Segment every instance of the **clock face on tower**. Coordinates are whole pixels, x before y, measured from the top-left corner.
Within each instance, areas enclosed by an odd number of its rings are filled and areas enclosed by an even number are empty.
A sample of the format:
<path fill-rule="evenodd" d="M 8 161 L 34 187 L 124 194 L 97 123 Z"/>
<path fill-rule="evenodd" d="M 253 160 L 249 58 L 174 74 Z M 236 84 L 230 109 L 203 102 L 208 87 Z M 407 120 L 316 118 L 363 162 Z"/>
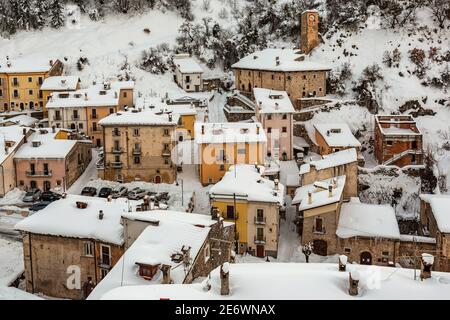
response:
<path fill-rule="evenodd" d="M 309 15 L 309 23 L 312 24 L 315 22 L 315 16 L 313 15 Z"/>

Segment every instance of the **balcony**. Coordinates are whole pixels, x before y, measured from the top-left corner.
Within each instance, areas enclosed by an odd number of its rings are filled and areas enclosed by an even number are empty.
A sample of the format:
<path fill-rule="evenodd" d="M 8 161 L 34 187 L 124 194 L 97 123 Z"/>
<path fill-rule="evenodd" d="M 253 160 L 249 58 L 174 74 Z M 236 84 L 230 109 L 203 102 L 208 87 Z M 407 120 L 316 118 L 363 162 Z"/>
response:
<path fill-rule="evenodd" d="M 122 147 L 112 147 L 111 149 L 111 153 L 116 154 L 120 154 L 124 152 Z"/>
<path fill-rule="evenodd" d="M 52 175 L 52 170 L 48 170 L 46 171 L 26 171 L 26 175 L 30 177 L 51 177 Z"/>
<path fill-rule="evenodd" d="M 74 121 L 79 121 L 80 120 L 80 116 L 78 115 L 71 115 L 71 120 Z"/>
<path fill-rule="evenodd" d="M 101 132 L 101 131 L 100 127 L 91 127 L 91 132 Z"/>
<path fill-rule="evenodd" d="M 113 161 L 115 162 L 111 162 L 111 166 L 112 168 L 116 168 L 117 169 L 122 168 L 122 162 L 118 161 L 120 162 Z"/>
<path fill-rule="evenodd" d="M 96 114 L 91 114 L 90 117 L 90 119 L 98 119 L 98 115 Z"/>
<path fill-rule="evenodd" d="M 259 225 L 265 225 L 266 223 L 266 217 L 256 217 L 258 216 L 254 217 L 254 224 Z"/>
<path fill-rule="evenodd" d="M 325 226 L 324 228 L 323 226 L 320 228 L 316 228 L 316 226 L 313 226 L 313 228 L 312 232 L 315 234 L 325 234 L 326 232 Z"/>
<path fill-rule="evenodd" d="M 170 157 L 171 155 L 171 151 L 168 149 L 164 149 L 162 152 L 162 156 L 165 157 Z"/>
<path fill-rule="evenodd" d="M 119 135 L 120 137 L 120 131 L 118 130 L 113 130 L 112 132 L 112 136 L 118 137 Z"/>
<path fill-rule="evenodd" d="M 61 121 L 62 119 L 61 115 L 54 115 L 53 117 L 53 121 Z"/>
<path fill-rule="evenodd" d="M 139 148 L 134 148 L 132 151 L 133 155 L 141 155 L 141 149 Z"/>
<path fill-rule="evenodd" d="M 256 235 L 254 238 L 254 243 L 257 244 L 266 244 L 266 238 L 267 237 L 263 236 Z"/>

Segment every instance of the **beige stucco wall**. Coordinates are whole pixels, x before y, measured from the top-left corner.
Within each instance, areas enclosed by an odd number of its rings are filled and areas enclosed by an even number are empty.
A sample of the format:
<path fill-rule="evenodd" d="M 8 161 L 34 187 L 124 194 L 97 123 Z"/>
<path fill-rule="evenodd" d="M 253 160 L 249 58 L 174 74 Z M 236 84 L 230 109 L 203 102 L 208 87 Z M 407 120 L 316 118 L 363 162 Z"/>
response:
<path fill-rule="evenodd" d="M 279 207 L 276 203 L 249 202 L 248 205 L 247 219 L 248 229 L 248 243 L 249 251 L 256 255 L 256 245 L 254 239 L 257 234 L 257 228 L 264 228 L 264 235 L 266 238 L 266 242 L 264 245 L 264 249 L 266 254 L 276 257 L 278 252 L 279 224 Z M 255 224 L 255 218 L 257 214 L 257 209 L 263 209 L 266 221 L 265 225 Z"/>

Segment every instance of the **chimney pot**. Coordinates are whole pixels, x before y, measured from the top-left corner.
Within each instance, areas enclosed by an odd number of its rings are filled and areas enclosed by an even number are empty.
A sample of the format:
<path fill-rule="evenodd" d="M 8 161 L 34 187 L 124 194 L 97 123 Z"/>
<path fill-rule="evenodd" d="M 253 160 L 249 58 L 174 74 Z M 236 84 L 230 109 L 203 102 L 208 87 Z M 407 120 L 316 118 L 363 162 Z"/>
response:
<path fill-rule="evenodd" d="M 357 296 L 359 292 L 358 290 L 359 280 L 359 274 L 356 270 L 356 272 L 350 272 L 349 275 L 349 294 L 352 296 Z"/>
<path fill-rule="evenodd" d="M 348 260 L 347 256 L 343 255 L 340 255 L 339 258 L 339 271 L 343 272 L 346 271 L 346 265 Z"/>
<path fill-rule="evenodd" d="M 205 133 L 205 125 L 202 125 L 201 130 L 202 135 L 206 134 Z"/>
<path fill-rule="evenodd" d="M 312 199 L 312 193 L 310 190 L 308 193 L 308 204 L 312 204 L 313 200 Z"/>
<path fill-rule="evenodd" d="M 274 190 L 279 190 L 279 181 L 280 180 L 276 179 L 274 181 L 274 188 L 275 186 Z"/>
<path fill-rule="evenodd" d="M 260 127 L 258 126 L 257 125 L 256 130 L 257 135 L 261 134 L 260 133 Z"/>
<path fill-rule="evenodd" d="M 98 216 L 99 220 L 103 220 L 104 214 L 102 209 L 101 211 L 100 209 L 99 214 Z"/>
<path fill-rule="evenodd" d="M 430 254 L 424 253 L 422 254 L 421 265 L 421 271 L 420 276 L 421 280 L 429 278 L 431 278 L 431 270 L 434 263 L 434 256 Z"/>
<path fill-rule="evenodd" d="M 163 277 L 162 284 L 170 284 L 171 282 L 170 274 L 171 268 L 171 267 L 172 266 L 163 264 L 161 267 L 161 270 L 163 274 Z"/>
<path fill-rule="evenodd" d="M 330 185 L 328 187 L 328 194 L 330 198 L 333 196 L 333 190 L 332 192 L 333 187 L 334 186 Z"/>

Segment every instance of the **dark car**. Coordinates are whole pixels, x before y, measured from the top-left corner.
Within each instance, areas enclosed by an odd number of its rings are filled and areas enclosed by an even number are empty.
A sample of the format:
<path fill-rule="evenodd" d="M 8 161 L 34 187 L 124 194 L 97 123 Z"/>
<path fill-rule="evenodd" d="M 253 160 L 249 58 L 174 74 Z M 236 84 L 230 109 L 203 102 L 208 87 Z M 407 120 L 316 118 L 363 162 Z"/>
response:
<path fill-rule="evenodd" d="M 110 195 L 112 194 L 112 188 L 106 187 L 102 187 L 104 188 L 101 188 L 99 192 L 98 197 L 106 198 Z"/>
<path fill-rule="evenodd" d="M 48 191 L 46 191 L 41 194 L 40 200 L 46 202 L 52 202 L 61 199 L 62 196 L 59 194 L 54 192 Z"/>
<path fill-rule="evenodd" d="M 29 209 L 29 210 L 35 212 L 43 209 L 47 207 L 51 202 L 47 201 L 40 201 L 42 202 L 34 203 Z"/>
<path fill-rule="evenodd" d="M 32 189 L 27 192 L 26 193 L 22 200 L 24 201 L 22 202 L 34 202 L 38 200 L 40 198 L 42 191 L 41 191 L 38 189 Z"/>
<path fill-rule="evenodd" d="M 96 188 L 92 187 L 84 187 L 81 192 L 81 195 L 88 196 L 96 196 L 97 192 Z"/>

